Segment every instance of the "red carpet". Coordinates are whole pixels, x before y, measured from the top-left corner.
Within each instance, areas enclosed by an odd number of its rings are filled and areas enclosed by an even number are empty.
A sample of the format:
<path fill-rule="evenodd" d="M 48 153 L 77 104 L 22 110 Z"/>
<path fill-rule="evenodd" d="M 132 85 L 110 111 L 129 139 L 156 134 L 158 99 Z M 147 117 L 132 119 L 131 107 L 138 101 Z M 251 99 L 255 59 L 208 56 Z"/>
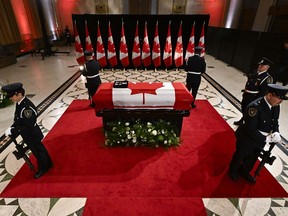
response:
<path fill-rule="evenodd" d="M 192 111 L 190 117 L 184 118 L 181 137 L 183 141 L 180 147 L 174 150 L 157 149 L 144 147 L 134 147 L 124 148 L 120 147 L 108 148 L 103 145 L 104 139 L 102 128 L 102 119 L 95 116 L 94 110 L 89 107 L 89 101 L 75 100 L 45 138 L 44 142 L 52 157 L 55 167 L 40 179 L 34 180 L 28 166 L 23 166 L 1 195 L 3 197 L 88 197 L 84 211 L 85 215 L 91 215 L 95 212 L 105 215 L 120 215 L 125 212 L 131 215 L 157 215 L 206 215 L 201 198 L 218 197 L 287 197 L 287 193 L 265 168 L 254 186 L 241 179 L 236 183 L 230 180 L 227 173 L 229 163 L 235 148 L 234 132 L 222 118 L 207 101 L 197 101 L 197 108 Z"/>

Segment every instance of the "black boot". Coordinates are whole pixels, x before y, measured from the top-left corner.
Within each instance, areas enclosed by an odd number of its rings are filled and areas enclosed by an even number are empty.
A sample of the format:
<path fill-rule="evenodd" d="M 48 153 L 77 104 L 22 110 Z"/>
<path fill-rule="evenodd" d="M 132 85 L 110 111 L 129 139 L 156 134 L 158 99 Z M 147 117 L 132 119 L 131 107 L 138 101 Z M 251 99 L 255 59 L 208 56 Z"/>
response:
<path fill-rule="evenodd" d="M 239 169 L 241 170 L 239 170 L 242 177 L 248 181 L 249 182 L 255 184 L 256 182 L 256 178 L 251 175 L 250 174 L 249 172 L 242 168 Z"/>
<path fill-rule="evenodd" d="M 90 103 L 90 107 L 94 108 L 95 106 L 95 104 L 92 100 Z"/>
<path fill-rule="evenodd" d="M 230 177 L 233 181 L 237 181 L 238 179 L 239 174 L 236 172 L 237 173 L 232 172 L 229 172 L 229 175 Z"/>

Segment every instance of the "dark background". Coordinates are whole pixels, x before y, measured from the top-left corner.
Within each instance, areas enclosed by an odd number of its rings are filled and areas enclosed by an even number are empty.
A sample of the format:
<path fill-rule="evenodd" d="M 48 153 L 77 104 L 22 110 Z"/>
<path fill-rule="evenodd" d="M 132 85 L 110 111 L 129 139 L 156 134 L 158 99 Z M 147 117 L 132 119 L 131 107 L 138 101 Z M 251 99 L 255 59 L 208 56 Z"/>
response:
<path fill-rule="evenodd" d="M 257 68 L 258 62 L 264 57 L 269 59 L 275 63 L 269 68 L 269 73 L 273 75 L 278 69 L 278 64 L 282 57 L 284 49 L 283 43 L 285 39 L 288 39 L 288 34 L 279 33 L 263 32 L 252 31 L 235 29 L 230 29 L 215 27 L 208 27 L 207 33 L 207 37 L 205 37 L 206 49 L 206 53 L 207 53 L 224 62 L 246 73 L 252 70 Z"/>

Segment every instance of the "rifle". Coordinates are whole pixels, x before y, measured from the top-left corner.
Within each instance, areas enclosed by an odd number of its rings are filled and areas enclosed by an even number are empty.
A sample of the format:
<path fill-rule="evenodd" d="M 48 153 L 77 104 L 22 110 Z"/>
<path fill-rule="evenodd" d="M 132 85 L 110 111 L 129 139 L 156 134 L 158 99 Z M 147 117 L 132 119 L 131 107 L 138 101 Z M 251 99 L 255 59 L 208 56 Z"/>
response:
<path fill-rule="evenodd" d="M 260 172 L 266 163 L 270 165 L 272 165 L 274 162 L 276 158 L 275 156 L 270 156 L 271 154 L 272 149 L 273 149 L 276 144 L 277 143 L 269 143 L 270 145 L 269 149 L 266 152 L 263 148 L 262 151 L 261 151 L 259 156 L 261 159 L 261 161 L 256 170 L 255 173 L 254 177 L 259 176 Z"/>
<path fill-rule="evenodd" d="M 16 148 L 16 150 L 12 152 L 18 161 L 19 159 L 23 158 L 25 162 L 26 162 L 30 169 L 36 173 L 36 172 L 32 163 L 26 153 L 29 149 L 28 146 L 24 146 L 24 142 L 22 140 L 19 144 L 14 137 L 10 136 L 10 137 L 14 143 Z"/>

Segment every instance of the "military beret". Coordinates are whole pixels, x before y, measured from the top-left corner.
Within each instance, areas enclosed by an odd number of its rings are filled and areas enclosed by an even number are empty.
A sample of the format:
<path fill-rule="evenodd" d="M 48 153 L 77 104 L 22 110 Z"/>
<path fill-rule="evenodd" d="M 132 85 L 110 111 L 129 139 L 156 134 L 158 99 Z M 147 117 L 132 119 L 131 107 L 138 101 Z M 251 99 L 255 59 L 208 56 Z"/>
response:
<path fill-rule="evenodd" d="M 269 65 L 269 66 L 273 65 L 273 62 L 270 60 L 264 57 L 262 59 L 258 64 L 261 65 Z"/>
<path fill-rule="evenodd" d="M 288 87 L 286 86 L 282 86 L 275 84 L 268 84 L 268 92 L 271 93 L 272 93 L 277 96 L 281 99 L 286 100 L 288 100 L 287 91 L 288 93 Z"/>
<path fill-rule="evenodd" d="M 8 85 L 2 86 L 2 91 L 3 91 L 7 94 L 6 97 L 6 98 L 10 98 L 14 95 L 16 94 L 23 89 L 23 87 L 22 89 L 23 84 L 19 82 L 15 82 L 17 83 L 6 84 Z"/>
<path fill-rule="evenodd" d="M 92 56 L 93 52 L 94 51 L 89 50 L 85 50 L 84 53 L 85 56 Z"/>

